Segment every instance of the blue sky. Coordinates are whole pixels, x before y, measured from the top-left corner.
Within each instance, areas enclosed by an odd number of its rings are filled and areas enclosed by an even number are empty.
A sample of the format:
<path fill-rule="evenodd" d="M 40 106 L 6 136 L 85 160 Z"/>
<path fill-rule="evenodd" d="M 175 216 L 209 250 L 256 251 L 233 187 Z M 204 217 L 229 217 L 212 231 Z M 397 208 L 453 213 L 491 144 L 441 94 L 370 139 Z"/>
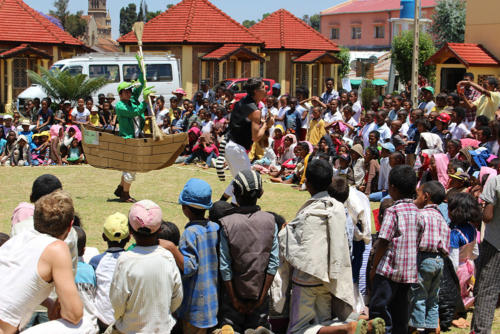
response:
<path fill-rule="evenodd" d="M 284 7 L 295 15 L 301 17 L 306 14 L 313 14 L 344 1 L 342 0 L 250 0 L 211 0 L 211 2 L 236 20 L 240 22 L 246 19 L 251 19 L 256 20 L 262 17 L 262 13 L 271 12 Z M 119 37 L 119 14 L 120 8 L 132 2 L 139 4 L 141 0 L 107 0 L 107 6 L 111 13 L 113 37 L 115 38 Z M 23 0 L 29 5 L 39 11 L 47 13 L 53 6 L 54 0 Z M 180 2 L 176 0 L 146 0 L 149 10 L 153 11 L 166 9 L 167 4 Z M 83 0 L 69 0 L 69 6 L 70 12 L 75 12 L 82 9 L 86 14 L 89 1 Z"/>

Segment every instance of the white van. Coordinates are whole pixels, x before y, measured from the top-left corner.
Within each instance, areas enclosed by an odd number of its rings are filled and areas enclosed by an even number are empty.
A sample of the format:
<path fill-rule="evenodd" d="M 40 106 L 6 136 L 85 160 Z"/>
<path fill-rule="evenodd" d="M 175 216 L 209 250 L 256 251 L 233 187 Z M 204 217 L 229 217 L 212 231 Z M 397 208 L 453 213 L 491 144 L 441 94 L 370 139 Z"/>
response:
<path fill-rule="evenodd" d="M 79 55 L 73 58 L 59 61 L 53 64 L 51 69 L 67 70 L 75 74 L 85 74 L 92 78 L 102 76 L 106 76 L 110 82 L 98 91 L 94 93 L 94 103 L 97 103 L 97 96 L 102 93 L 106 95 L 109 93 L 115 94 L 115 99 L 119 99 L 117 91 L 118 84 L 123 81 L 128 81 L 137 80 L 139 71 L 135 54 L 125 53 L 90 53 L 92 54 Z M 172 91 L 182 86 L 181 85 L 180 63 L 179 60 L 170 55 L 151 55 L 145 54 L 144 59 L 147 73 L 146 78 L 148 86 L 154 86 L 157 95 L 163 95 L 165 98 L 166 106 L 169 107 L 169 100 L 172 95 Z M 30 99 L 47 97 L 46 93 L 40 85 L 34 84 L 18 95 L 17 103 L 19 111 L 23 112 L 25 102 Z"/>

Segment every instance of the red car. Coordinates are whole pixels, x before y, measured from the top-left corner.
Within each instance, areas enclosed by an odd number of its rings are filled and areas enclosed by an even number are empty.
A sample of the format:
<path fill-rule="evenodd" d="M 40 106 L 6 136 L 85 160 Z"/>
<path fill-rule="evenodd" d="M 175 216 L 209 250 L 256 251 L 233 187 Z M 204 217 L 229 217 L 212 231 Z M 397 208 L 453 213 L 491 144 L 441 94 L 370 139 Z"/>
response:
<path fill-rule="evenodd" d="M 240 100 L 247 95 L 247 94 L 243 88 L 244 85 L 248 78 L 242 78 L 238 79 L 227 79 L 222 81 L 221 83 L 225 85 L 228 88 L 232 90 L 235 94 L 235 100 L 238 101 Z M 264 82 L 266 86 L 267 95 L 271 95 L 272 93 L 272 87 L 276 82 L 275 80 L 271 79 L 263 79 Z"/>

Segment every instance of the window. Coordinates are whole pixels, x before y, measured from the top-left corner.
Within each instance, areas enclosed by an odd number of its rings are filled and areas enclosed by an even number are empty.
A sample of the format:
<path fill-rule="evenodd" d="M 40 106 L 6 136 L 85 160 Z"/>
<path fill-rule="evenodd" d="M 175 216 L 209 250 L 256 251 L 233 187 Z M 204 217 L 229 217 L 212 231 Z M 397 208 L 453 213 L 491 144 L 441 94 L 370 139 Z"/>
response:
<path fill-rule="evenodd" d="M 171 64 L 150 64 L 146 66 L 146 73 L 147 71 L 146 80 L 147 82 L 172 81 L 173 77 L 172 72 L 172 68 Z M 127 65 L 123 65 L 123 75 L 124 81 L 129 81 L 138 80 L 140 71 L 137 64 L 131 64 Z"/>
<path fill-rule="evenodd" d="M 361 39 L 361 27 L 359 26 L 355 26 L 357 27 L 352 27 L 352 34 L 351 38 L 354 39 Z"/>
<path fill-rule="evenodd" d="M 75 75 L 82 74 L 83 68 L 83 67 L 78 65 L 74 65 L 67 68 L 66 71 L 68 71 L 70 75 L 74 76 Z"/>
<path fill-rule="evenodd" d="M 107 78 L 109 81 L 114 82 L 120 82 L 119 67 L 118 65 L 90 65 L 89 68 L 89 77 L 92 78 L 103 76 Z"/>
<path fill-rule="evenodd" d="M 331 28 L 331 32 L 330 39 L 334 40 L 338 40 L 340 37 L 340 29 L 338 28 Z"/>
<path fill-rule="evenodd" d="M 375 25 L 374 37 L 377 39 L 381 39 L 385 38 L 385 27 L 382 25 L 377 25 L 376 27 Z"/>

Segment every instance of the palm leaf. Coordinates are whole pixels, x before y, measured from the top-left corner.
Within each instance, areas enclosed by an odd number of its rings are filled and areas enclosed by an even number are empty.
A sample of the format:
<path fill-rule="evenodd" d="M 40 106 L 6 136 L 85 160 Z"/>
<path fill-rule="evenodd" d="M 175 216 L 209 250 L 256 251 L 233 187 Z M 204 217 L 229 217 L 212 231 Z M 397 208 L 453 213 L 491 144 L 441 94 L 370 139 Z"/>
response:
<path fill-rule="evenodd" d="M 58 69 L 49 70 L 40 66 L 41 75 L 28 69 L 28 76 L 33 83 L 39 84 L 54 101 L 59 101 L 70 100 L 74 106 L 79 98 L 90 96 L 104 86 L 109 83 L 108 79 L 105 77 L 88 78 L 88 76 L 84 74 L 71 75 L 68 71 L 61 71 Z"/>

